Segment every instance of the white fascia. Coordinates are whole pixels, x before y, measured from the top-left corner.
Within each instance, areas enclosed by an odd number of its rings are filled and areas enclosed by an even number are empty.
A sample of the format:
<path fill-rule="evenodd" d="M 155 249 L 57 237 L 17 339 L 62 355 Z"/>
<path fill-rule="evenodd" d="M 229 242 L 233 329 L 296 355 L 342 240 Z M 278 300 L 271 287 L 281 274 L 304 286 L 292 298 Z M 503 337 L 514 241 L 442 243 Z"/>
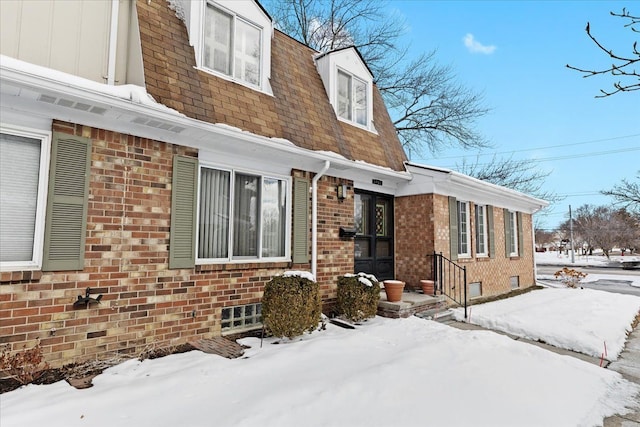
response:
<path fill-rule="evenodd" d="M 285 139 L 261 136 L 224 124 L 214 124 L 190 118 L 153 100 L 146 92 L 145 88 L 133 85 L 110 86 L 0 55 L 0 107 L 12 115 L 22 114 L 43 119 L 55 119 L 195 148 L 235 162 L 254 162 L 276 172 L 285 172 L 289 174 L 292 168 L 310 171 L 320 170 L 328 159 L 332 167 L 327 171 L 328 175 L 367 183 L 375 179 L 385 181 L 385 192 L 392 194 L 404 183 L 411 179 L 409 173 L 346 158 L 336 153 L 310 150 L 299 147 Z M 69 107 L 68 103 L 80 103 L 99 109 L 104 112 L 100 114 Z M 50 103 L 41 101 L 43 96 L 66 102 L 67 106 L 58 102 Z"/>
<path fill-rule="evenodd" d="M 402 188 L 396 195 L 401 196 L 431 193 L 455 197 L 461 200 L 468 201 L 479 204 L 491 205 L 532 214 L 548 206 L 548 202 L 511 189 L 480 180 L 451 170 L 408 162 L 406 166 L 413 178 L 412 182 Z"/>

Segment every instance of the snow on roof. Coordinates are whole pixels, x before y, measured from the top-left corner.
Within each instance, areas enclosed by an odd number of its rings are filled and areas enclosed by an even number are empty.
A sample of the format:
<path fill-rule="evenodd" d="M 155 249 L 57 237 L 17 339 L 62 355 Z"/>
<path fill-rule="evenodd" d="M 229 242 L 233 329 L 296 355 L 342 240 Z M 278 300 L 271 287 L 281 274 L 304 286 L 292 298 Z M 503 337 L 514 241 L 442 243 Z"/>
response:
<path fill-rule="evenodd" d="M 139 86 L 130 84 L 122 85 L 110 85 L 98 82 L 64 72 L 45 67 L 20 60 L 3 55 L 0 55 L 0 67 L 3 69 L 9 69 L 13 71 L 27 75 L 32 75 L 76 88 L 122 99 L 183 117 L 187 117 L 178 111 L 157 102 L 152 96 L 147 93 L 146 88 Z"/>

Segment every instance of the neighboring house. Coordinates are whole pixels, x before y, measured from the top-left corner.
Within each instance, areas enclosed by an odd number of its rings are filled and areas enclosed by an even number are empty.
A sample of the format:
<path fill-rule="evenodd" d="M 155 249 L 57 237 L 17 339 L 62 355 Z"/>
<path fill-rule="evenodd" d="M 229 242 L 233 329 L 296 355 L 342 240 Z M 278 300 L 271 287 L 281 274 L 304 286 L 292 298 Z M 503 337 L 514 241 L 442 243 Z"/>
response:
<path fill-rule="evenodd" d="M 350 47 L 321 55 L 274 29 L 270 15 L 255 1 L 117 0 L 108 1 L 42 2 L 3 0 L 0 4 L 0 122 L 0 343 L 17 350 L 40 341 L 51 366 L 103 356 L 111 352 L 137 353 L 150 344 L 167 345 L 255 328 L 259 321 L 263 286 L 273 276 L 292 269 L 312 271 L 319 283 L 325 304 L 333 303 L 338 275 L 364 270 L 383 279 L 396 277 L 412 285 L 429 274 L 429 256 L 438 251 L 468 267 L 471 295 L 494 295 L 534 284 L 532 214 L 546 202 L 450 171 L 408 163 L 373 77 L 356 49 Z M 100 303 L 88 303 L 84 298 L 100 296 Z M 356 238 L 340 235 L 356 229 Z"/>

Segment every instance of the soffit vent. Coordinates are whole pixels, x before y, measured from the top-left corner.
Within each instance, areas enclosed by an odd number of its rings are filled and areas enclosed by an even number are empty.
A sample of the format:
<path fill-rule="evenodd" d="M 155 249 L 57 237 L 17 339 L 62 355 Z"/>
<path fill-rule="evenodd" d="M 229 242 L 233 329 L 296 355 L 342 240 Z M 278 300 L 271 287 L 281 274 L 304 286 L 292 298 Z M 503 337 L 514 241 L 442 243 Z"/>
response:
<path fill-rule="evenodd" d="M 183 127 L 174 125 L 167 123 L 154 119 L 149 119 L 141 117 L 137 117 L 131 121 L 134 123 L 143 125 L 176 133 L 180 133 L 186 129 Z"/>
<path fill-rule="evenodd" d="M 38 99 L 39 101 L 51 104 L 53 104 L 68 108 L 76 109 L 76 110 L 88 112 L 99 115 L 103 115 L 107 112 L 106 108 L 94 106 L 84 103 L 61 98 L 58 98 L 47 95 L 42 94 Z"/>

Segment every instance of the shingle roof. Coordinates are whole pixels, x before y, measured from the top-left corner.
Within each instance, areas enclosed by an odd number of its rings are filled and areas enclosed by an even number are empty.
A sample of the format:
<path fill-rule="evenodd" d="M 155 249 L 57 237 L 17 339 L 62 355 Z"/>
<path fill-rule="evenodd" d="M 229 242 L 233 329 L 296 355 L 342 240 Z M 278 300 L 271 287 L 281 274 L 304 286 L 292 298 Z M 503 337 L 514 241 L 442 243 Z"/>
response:
<path fill-rule="evenodd" d="M 363 161 L 397 170 L 404 170 L 404 163 L 407 159 L 379 92 L 374 85 L 373 91 L 374 122 L 378 135 L 338 120 L 330 103 L 313 59 L 317 52 L 301 44 L 283 33 L 276 31 L 272 40 L 271 76 L 272 96 L 196 69 L 194 48 L 189 45 L 187 31 L 184 24 L 169 8 L 166 2 L 137 1 L 146 89 L 155 100 L 179 111 L 192 118 L 213 123 L 224 123 L 263 136 L 284 138 L 303 148 L 338 153 L 349 159 Z"/>

